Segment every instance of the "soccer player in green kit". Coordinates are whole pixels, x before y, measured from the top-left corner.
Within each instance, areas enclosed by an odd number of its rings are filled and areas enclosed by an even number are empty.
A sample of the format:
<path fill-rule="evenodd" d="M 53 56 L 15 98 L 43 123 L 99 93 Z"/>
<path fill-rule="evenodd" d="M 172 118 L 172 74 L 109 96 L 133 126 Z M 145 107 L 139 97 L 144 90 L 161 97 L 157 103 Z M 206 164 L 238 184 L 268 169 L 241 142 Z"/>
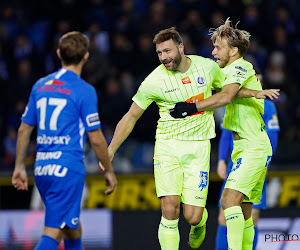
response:
<path fill-rule="evenodd" d="M 117 126 L 112 140 L 108 148 L 109 156 L 113 159 L 114 154 L 134 128 L 136 122 L 151 103 L 155 101 L 159 108 L 160 118 L 157 125 L 154 159 L 154 171 L 157 196 L 161 199 L 162 216 L 159 225 L 158 236 L 162 250 L 175 250 L 179 248 L 179 239 L 178 220 L 180 212 L 180 204 L 183 203 L 183 211 L 185 218 L 191 226 L 189 243 L 192 248 L 199 248 L 205 236 L 205 227 L 208 214 L 205 208 L 208 190 L 210 153 L 210 139 L 215 137 L 215 124 L 212 110 L 198 113 L 184 119 L 174 119 L 169 113 L 169 109 L 173 107 L 175 103 L 184 101 L 195 102 L 208 98 L 212 95 L 212 88 L 222 88 L 223 75 L 217 63 L 212 60 L 193 55 L 187 57 L 184 53 L 184 46 L 181 37 L 174 27 L 160 31 L 155 37 L 153 41 L 156 45 L 156 51 L 161 64 L 143 81 L 133 99 L 133 103 L 129 110 L 120 121 Z"/>
<path fill-rule="evenodd" d="M 252 203 L 259 202 L 265 178 L 267 166 L 271 159 L 272 154 L 272 150 L 269 139 L 267 135 L 262 117 L 264 113 L 264 103 L 263 98 L 270 97 L 271 99 L 276 98 L 279 94 L 278 90 L 266 90 L 262 91 L 261 85 L 255 74 L 252 64 L 244 60 L 243 57 L 250 45 L 250 33 L 232 27 L 229 17 L 225 23 L 213 31 L 211 38 L 215 47 L 212 54 L 217 60 L 218 65 L 222 68 L 225 76 L 221 92 L 197 103 L 188 104 L 183 102 L 176 104 L 174 108 L 169 111 L 173 118 L 183 118 L 194 113 L 196 108 L 196 112 L 201 112 L 227 105 L 223 125 L 224 128 L 232 131 L 234 140 L 233 152 L 231 157 L 234 164 L 227 180 L 221 199 L 221 203 L 226 220 L 228 245 L 229 249 L 237 250 L 252 249 L 254 234 L 253 222 L 251 217 Z M 246 87 L 243 93 L 239 92 L 240 87 Z M 237 98 L 237 97 L 254 96 L 251 98 Z"/>

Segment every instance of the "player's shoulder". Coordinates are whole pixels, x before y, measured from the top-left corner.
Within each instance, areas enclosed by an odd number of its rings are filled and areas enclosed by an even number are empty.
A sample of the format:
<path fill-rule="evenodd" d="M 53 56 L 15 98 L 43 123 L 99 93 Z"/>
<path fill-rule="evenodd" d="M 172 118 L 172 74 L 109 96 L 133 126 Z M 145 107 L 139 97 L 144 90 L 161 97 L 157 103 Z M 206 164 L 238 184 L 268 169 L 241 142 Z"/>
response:
<path fill-rule="evenodd" d="M 247 61 L 242 58 L 239 58 L 239 59 L 235 61 L 229 65 L 223 68 L 223 73 L 226 75 L 232 75 L 238 77 L 245 80 L 246 79 L 252 76 L 254 77 L 255 76 L 255 72 L 251 63 Z"/>
<path fill-rule="evenodd" d="M 188 55 L 188 56 L 192 61 L 193 63 L 203 67 L 209 68 L 213 68 L 214 67 L 219 68 L 218 64 L 213 60 L 214 59 L 204 57 L 197 55 Z"/>
<path fill-rule="evenodd" d="M 170 72 L 168 72 L 168 71 L 163 64 L 161 64 L 158 66 L 144 79 L 143 84 L 143 85 L 147 84 L 151 84 L 152 87 L 155 83 L 159 84 L 159 82 L 169 77 Z"/>

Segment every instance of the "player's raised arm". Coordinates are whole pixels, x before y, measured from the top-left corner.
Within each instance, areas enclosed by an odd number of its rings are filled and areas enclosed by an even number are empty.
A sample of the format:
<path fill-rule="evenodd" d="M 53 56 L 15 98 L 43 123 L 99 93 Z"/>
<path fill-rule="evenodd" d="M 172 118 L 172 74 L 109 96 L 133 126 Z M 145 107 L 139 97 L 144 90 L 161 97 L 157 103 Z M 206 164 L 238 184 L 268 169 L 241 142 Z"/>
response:
<path fill-rule="evenodd" d="M 16 158 L 15 167 L 12 178 L 12 183 L 15 188 L 19 190 L 28 190 L 28 186 L 27 175 L 25 167 L 25 159 L 30 139 L 30 136 L 34 127 L 23 122 L 22 122 L 19 128 L 18 132 L 17 147 Z"/>
<path fill-rule="evenodd" d="M 271 99 L 272 101 L 275 97 L 277 100 L 280 94 L 280 89 L 272 89 L 258 90 L 254 90 L 243 87 L 242 87 L 237 94 L 236 97 L 241 98 L 245 98 L 254 97 L 257 99 L 266 99 L 267 97 Z"/>
<path fill-rule="evenodd" d="M 120 146 L 127 138 L 133 129 L 137 121 L 141 116 L 144 112 L 144 110 L 138 106 L 135 102 L 133 102 L 128 112 L 125 114 L 116 127 L 112 140 L 108 148 L 108 150 L 109 156 L 112 161 L 113 158 L 115 153 Z"/>

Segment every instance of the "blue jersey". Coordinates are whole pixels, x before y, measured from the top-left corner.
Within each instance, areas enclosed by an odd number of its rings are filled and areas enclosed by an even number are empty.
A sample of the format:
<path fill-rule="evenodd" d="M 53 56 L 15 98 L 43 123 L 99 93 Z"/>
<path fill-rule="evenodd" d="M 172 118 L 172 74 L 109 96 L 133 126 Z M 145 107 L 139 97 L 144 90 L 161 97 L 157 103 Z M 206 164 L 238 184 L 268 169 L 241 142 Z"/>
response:
<path fill-rule="evenodd" d="M 275 104 L 270 100 L 266 99 L 265 98 L 264 105 L 264 114 L 263 119 L 265 124 L 265 128 L 267 133 L 273 131 L 277 132 L 280 131 L 277 112 Z"/>
<path fill-rule="evenodd" d="M 37 125 L 37 133 L 36 160 L 35 167 L 39 165 L 44 165 L 47 163 L 64 165 L 73 170 L 80 173 L 86 173 L 82 164 L 72 164 L 76 161 L 83 161 L 84 145 L 86 138 L 86 132 L 100 128 L 100 123 L 97 106 L 97 96 L 94 87 L 86 82 L 73 72 L 63 68 L 58 71 L 38 80 L 34 85 L 31 92 L 28 104 L 22 117 L 23 122 L 30 125 Z"/>

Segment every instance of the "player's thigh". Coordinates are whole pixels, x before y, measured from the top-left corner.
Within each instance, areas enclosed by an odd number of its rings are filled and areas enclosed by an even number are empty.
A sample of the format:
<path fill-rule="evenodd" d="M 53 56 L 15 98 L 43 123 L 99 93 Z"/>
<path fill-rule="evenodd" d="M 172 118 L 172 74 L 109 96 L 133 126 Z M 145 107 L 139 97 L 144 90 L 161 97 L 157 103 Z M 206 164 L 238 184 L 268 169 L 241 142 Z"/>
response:
<path fill-rule="evenodd" d="M 263 186 L 263 188 L 260 200 L 258 203 L 253 203 L 253 209 L 266 209 L 267 207 L 267 180 L 265 179 Z"/>
<path fill-rule="evenodd" d="M 77 229 L 78 227 L 80 211 L 80 205 L 82 194 L 84 184 L 85 176 L 62 166 L 60 169 L 60 174 L 55 175 L 53 172 L 45 171 L 39 172 L 44 174 L 36 173 L 35 178 L 36 184 L 46 207 L 45 220 L 45 226 L 53 228 L 59 228 L 63 229 L 65 226 L 69 226 L 70 228 Z"/>
<path fill-rule="evenodd" d="M 154 160 L 154 175 L 155 179 L 156 191 L 158 197 L 171 196 L 176 195 L 181 196 L 183 184 L 183 172 L 181 166 L 180 159 L 180 155 L 177 154 L 177 144 L 181 142 L 170 140 L 165 140 L 161 139 L 156 141 L 155 147 Z"/>
<path fill-rule="evenodd" d="M 182 203 L 198 207 L 205 207 L 207 198 L 209 182 L 210 160 L 210 143 L 209 139 L 204 141 L 199 141 L 187 142 L 185 148 L 187 149 L 183 158 L 182 159 L 182 166 L 184 175 L 182 197 Z"/>
<path fill-rule="evenodd" d="M 262 146 L 258 146 L 243 139 L 238 141 L 238 143 L 234 142 L 234 147 L 232 155 L 232 159 L 234 164 L 226 182 L 225 188 L 233 189 L 239 191 L 245 195 L 245 202 L 259 202 L 260 197 L 264 181 L 266 170 L 266 165 L 269 158 L 269 150 Z"/>

